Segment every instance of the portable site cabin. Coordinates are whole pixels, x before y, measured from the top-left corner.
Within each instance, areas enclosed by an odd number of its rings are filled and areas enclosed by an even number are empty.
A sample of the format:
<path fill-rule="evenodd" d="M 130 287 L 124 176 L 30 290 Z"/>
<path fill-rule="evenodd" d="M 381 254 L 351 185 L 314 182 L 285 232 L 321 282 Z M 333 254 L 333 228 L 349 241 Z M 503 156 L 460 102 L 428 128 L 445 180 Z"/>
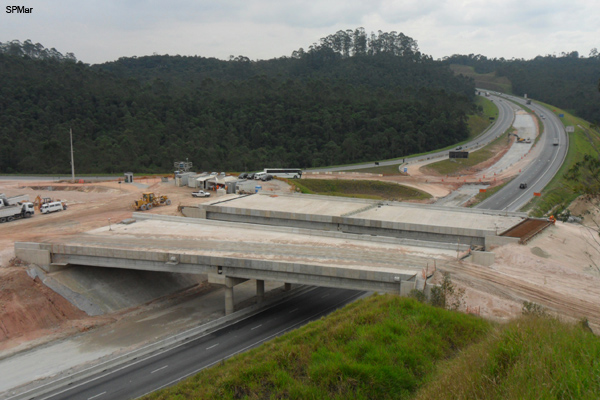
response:
<path fill-rule="evenodd" d="M 231 176 L 212 176 L 207 180 L 206 181 L 206 185 L 205 189 L 210 190 L 215 190 L 215 188 L 226 188 L 227 184 L 231 184 L 238 181 L 237 177 Z"/>
<path fill-rule="evenodd" d="M 213 174 L 202 174 L 195 178 L 195 184 L 194 182 L 196 188 L 204 190 L 207 190 L 207 183 L 210 179 L 215 177 L 215 175 Z"/>
<path fill-rule="evenodd" d="M 185 173 L 180 173 L 176 175 L 175 180 L 175 184 L 180 187 L 183 186 L 188 186 L 189 177 L 196 174 L 193 172 L 183 172 Z"/>

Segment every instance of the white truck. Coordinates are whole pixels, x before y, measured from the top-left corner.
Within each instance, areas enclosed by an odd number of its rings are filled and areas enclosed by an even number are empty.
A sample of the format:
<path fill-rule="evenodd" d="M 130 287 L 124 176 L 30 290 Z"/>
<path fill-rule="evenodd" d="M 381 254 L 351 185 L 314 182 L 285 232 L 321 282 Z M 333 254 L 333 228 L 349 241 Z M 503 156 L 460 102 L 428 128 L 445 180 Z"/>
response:
<path fill-rule="evenodd" d="M 210 193 L 208 192 L 202 191 L 204 190 L 200 190 L 196 192 L 191 193 L 193 197 L 209 197 L 210 195 Z"/>
<path fill-rule="evenodd" d="M 27 218 L 33 216 L 35 212 L 34 204 L 30 202 L 22 202 L 14 200 L 17 198 L 23 199 L 22 196 L 7 198 L 4 194 L 0 194 L 0 223 L 9 222 L 21 218 Z"/>

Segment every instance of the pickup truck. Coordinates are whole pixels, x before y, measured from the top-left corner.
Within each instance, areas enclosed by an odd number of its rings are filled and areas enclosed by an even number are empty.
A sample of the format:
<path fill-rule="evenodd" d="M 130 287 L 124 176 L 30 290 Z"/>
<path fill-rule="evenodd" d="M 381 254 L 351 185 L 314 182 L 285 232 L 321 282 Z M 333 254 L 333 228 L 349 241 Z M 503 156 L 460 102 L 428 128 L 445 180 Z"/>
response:
<path fill-rule="evenodd" d="M 193 198 L 194 197 L 209 197 L 210 195 L 210 193 L 202 190 L 192 193 Z"/>

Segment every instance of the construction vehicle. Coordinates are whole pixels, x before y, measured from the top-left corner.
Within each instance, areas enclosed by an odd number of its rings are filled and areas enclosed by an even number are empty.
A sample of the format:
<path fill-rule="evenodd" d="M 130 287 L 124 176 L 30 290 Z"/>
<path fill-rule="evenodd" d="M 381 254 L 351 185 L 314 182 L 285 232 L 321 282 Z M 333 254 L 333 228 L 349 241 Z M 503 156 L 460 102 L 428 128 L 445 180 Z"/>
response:
<path fill-rule="evenodd" d="M 40 211 L 43 204 L 50 203 L 54 201 L 51 198 L 47 197 L 42 198 L 39 194 L 35 199 L 33 203 L 35 208 L 37 208 L 39 212 Z"/>
<path fill-rule="evenodd" d="M 530 139 L 526 139 L 530 141 L 528 142 L 527 142 L 525 138 L 521 138 L 518 134 L 514 133 L 509 133 L 509 137 L 511 135 L 515 136 L 517 143 L 532 143 Z"/>
<path fill-rule="evenodd" d="M 33 216 L 35 211 L 33 203 L 27 202 L 14 201 L 15 198 L 19 198 L 20 196 L 9 198 L 7 198 L 4 194 L 0 194 L 0 223 L 9 222 L 21 218 L 27 218 Z"/>
<path fill-rule="evenodd" d="M 143 193 L 141 200 L 135 200 L 132 206 L 134 210 L 139 211 L 144 211 L 152 209 L 154 206 L 167 205 L 171 205 L 171 200 L 165 195 L 158 196 L 151 192 Z"/>

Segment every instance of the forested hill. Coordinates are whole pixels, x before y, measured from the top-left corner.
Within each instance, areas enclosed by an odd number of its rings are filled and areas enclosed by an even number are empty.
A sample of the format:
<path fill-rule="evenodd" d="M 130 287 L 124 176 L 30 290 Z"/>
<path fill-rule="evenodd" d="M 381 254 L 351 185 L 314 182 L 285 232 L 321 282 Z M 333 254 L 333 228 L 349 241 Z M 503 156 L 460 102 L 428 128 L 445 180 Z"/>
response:
<path fill-rule="evenodd" d="M 559 56 L 539 56 L 531 60 L 520 60 L 490 59 L 481 55 L 456 55 L 448 58 L 444 61 L 449 64 L 458 64 L 472 66 L 477 73 L 486 73 L 495 72 L 497 77 L 506 77 L 511 81 L 513 93 L 521 96 L 526 94 L 530 97 L 569 111 L 586 120 L 600 123 L 600 53 L 593 48 L 588 57 L 581 57 L 578 52 L 563 53 Z"/>
<path fill-rule="evenodd" d="M 261 62 L 238 57 L 225 61 L 200 57 L 160 56 L 121 59 L 115 62 L 90 67 L 84 64 L 0 54 L 0 173 L 66 173 L 70 172 L 69 149 L 69 128 L 73 128 L 76 172 L 83 173 L 136 171 L 141 172 L 168 172 L 174 160 L 187 158 L 202 170 L 254 170 L 269 166 L 308 167 L 399 157 L 456 143 L 467 137 L 466 116 L 472 110 L 473 82 L 464 78 L 454 76 L 446 65 L 420 53 L 414 40 L 395 32 L 366 36 L 361 30 L 336 33 L 305 50 L 299 49 L 290 56 Z"/>

